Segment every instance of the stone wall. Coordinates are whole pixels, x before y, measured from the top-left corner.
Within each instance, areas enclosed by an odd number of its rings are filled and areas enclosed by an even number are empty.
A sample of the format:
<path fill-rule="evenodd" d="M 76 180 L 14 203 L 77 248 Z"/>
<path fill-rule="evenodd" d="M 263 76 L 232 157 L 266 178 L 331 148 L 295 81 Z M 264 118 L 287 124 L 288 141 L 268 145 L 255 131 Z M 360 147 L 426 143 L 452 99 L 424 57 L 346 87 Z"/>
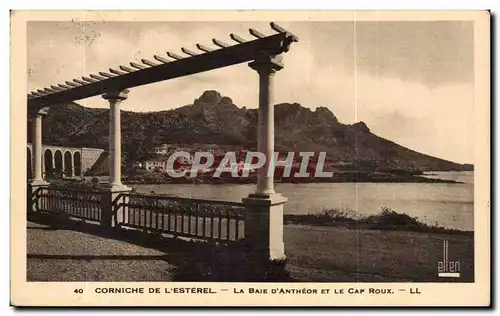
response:
<path fill-rule="evenodd" d="M 71 160 L 73 171 L 73 175 L 75 174 L 75 170 L 74 161 L 76 158 L 74 154 L 79 153 L 81 158 L 81 175 L 83 176 L 87 171 L 91 169 L 98 160 L 101 155 L 104 151 L 104 149 L 90 148 L 67 147 L 47 145 L 43 144 L 42 161 L 42 173 L 46 174 L 45 173 L 45 156 L 46 149 L 50 149 L 52 153 L 54 155 L 56 151 L 60 151 L 62 155 L 62 159 L 63 166 L 65 163 L 64 156 L 66 152 L 70 152 L 72 160 Z M 33 157 L 33 151 L 31 143 L 27 143 L 27 147 L 29 150 L 31 157 Z M 53 156 L 52 161 L 53 166 L 51 167 L 54 169 L 55 158 Z"/>
<path fill-rule="evenodd" d="M 89 170 L 90 170 L 95 163 L 104 151 L 103 149 L 89 148 L 82 148 L 81 153 L 82 171 L 82 175 L 83 175 Z"/>

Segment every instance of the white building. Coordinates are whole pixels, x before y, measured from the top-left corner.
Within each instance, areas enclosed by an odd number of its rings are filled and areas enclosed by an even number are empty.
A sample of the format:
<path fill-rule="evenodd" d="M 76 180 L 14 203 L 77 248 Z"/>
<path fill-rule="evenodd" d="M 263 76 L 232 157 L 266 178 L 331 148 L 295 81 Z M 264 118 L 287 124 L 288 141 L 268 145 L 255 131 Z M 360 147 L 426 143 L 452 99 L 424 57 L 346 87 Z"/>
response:
<path fill-rule="evenodd" d="M 143 165 L 145 170 L 152 171 L 166 171 L 167 167 L 167 161 L 159 160 L 146 160 Z"/>
<path fill-rule="evenodd" d="M 169 153 L 168 148 L 168 144 L 163 144 L 163 145 L 156 147 L 153 149 L 153 153 L 159 155 L 168 155 Z"/>
<path fill-rule="evenodd" d="M 146 161 L 142 164 L 143 168 L 149 171 L 157 171 L 166 172 L 167 170 L 167 164 L 170 157 L 170 153 L 169 156 L 161 156 L 156 158 L 152 158 Z M 184 155 L 175 157 L 175 162 L 180 164 L 183 165 L 188 165 L 192 164 L 193 158 L 193 156 L 189 153 L 186 154 L 188 155 Z"/>

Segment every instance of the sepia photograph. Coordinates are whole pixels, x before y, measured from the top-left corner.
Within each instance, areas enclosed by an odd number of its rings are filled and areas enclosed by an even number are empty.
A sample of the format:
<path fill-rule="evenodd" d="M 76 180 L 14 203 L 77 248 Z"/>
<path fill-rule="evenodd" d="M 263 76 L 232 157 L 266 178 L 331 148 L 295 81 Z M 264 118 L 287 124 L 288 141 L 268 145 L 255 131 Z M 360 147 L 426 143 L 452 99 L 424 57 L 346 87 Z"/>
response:
<path fill-rule="evenodd" d="M 20 115 L 23 135 L 16 135 L 23 152 L 16 157 L 20 184 L 18 199 L 26 200 L 26 213 L 17 222 L 22 233 L 23 282 L 47 286 L 77 282 L 73 295 L 84 294 L 85 283 L 99 282 L 92 295 L 147 293 L 141 282 L 155 282 L 164 294 L 272 294 L 270 289 L 253 286 L 257 284 L 297 285 L 276 290 L 292 298 L 314 294 L 333 295 L 338 299 L 345 295 L 419 295 L 422 290 L 411 284 L 478 284 L 478 269 L 489 272 L 489 177 L 489 113 L 489 101 L 478 103 L 478 85 L 489 86 L 489 79 L 477 82 L 478 74 L 489 62 L 478 48 L 478 20 L 489 27 L 489 13 L 476 11 L 469 18 L 435 17 L 417 18 L 362 14 L 335 19 L 292 17 L 283 13 L 226 18 L 188 19 L 189 13 L 170 19 L 148 19 L 79 14 L 70 19 L 27 19 L 24 24 L 25 42 L 18 95 L 28 104 Z M 326 293 L 303 285 L 315 283 L 331 286 Z M 349 282 L 358 287 L 334 288 Z M 478 184 L 486 196 L 478 200 Z M 478 237 L 483 251 L 478 262 Z M 247 284 L 245 290 L 231 284 Z M 412 287 L 393 287 L 394 282 Z M 224 288 L 211 288 L 212 281 Z"/>

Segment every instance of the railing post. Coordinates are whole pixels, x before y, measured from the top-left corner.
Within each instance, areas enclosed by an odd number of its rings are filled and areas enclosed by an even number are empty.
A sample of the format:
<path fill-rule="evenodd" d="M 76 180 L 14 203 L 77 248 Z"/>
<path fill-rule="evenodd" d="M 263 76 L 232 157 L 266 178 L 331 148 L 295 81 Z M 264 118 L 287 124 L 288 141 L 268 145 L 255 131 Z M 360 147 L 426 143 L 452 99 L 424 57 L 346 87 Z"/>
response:
<path fill-rule="evenodd" d="M 128 194 L 131 190 L 131 188 L 123 187 L 115 191 L 111 188 L 103 188 L 101 192 L 101 219 L 100 224 L 104 227 L 115 227 L 120 223 L 128 223 L 128 208 L 129 207 L 122 205 L 129 202 L 129 196 Z"/>
<path fill-rule="evenodd" d="M 27 198 L 27 204 L 28 202 L 27 209 L 28 213 L 33 213 L 37 212 L 41 209 L 41 205 L 42 201 L 40 198 L 40 196 L 47 187 L 48 189 L 49 183 L 41 185 L 40 184 L 36 185 L 31 184 L 33 183 L 28 183 Z"/>

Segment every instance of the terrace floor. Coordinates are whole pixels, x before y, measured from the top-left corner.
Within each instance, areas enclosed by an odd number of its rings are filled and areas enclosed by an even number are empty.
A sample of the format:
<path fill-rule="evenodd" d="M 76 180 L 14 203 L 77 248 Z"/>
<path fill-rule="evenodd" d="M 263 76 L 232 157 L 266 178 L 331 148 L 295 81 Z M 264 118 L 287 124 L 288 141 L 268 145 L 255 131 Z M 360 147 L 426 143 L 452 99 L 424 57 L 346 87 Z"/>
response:
<path fill-rule="evenodd" d="M 384 231 L 360 231 L 344 229 L 286 225 L 284 232 L 285 245 L 288 262 L 286 268 L 293 280 L 301 282 L 359 282 L 432 281 L 457 282 L 473 281 L 473 237 L 469 235 L 455 235 Z M 49 225 L 39 222 L 27 222 L 27 281 L 194 281 L 197 277 L 179 273 L 186 266 L 203 259 L 204 255 L 184 241 L 153 243 L 146 241 L 107 235 L 93 225 L 70 227 Z M 442 257 L 442 240 L 449 240 L 449 257 L 460 261 L 461 278 L 454 280 L 437 278 L 437 263 Z"/>
<path fill-rule="evenodd" d="M 170 272 L 173 267 L 167 260 L 167 254 L 161 251 L 132 244 L 127 242 L 72 230 L 56 228 L 38 223 L 28 222 L 27 231 L 27 281 L 132 281 L 161 280 L 168 281 L 172 279 Z"/>

